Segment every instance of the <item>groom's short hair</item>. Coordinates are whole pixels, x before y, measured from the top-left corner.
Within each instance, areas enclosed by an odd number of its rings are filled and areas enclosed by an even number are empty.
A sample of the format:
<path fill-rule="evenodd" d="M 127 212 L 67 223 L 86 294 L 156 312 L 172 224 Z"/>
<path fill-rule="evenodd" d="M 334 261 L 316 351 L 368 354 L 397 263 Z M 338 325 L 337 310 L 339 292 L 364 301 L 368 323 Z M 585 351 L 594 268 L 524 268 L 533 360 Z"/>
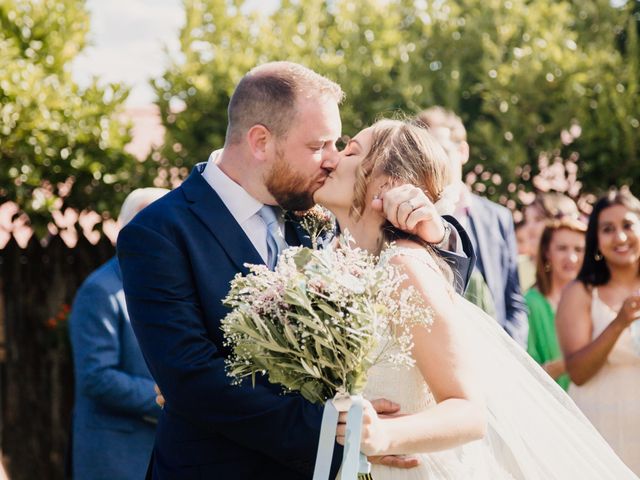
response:
<path fill-rule="evenodd" d="M 225 144 L 232 144 L 240 142 L 245 133 L 254 125 L 261 124 L 278 137 L 285 136 L 296 117 L 297 99 L 302 98 L 319 98 L 326 96 L 340 103 L 344 97 L 344 92 L 338 84 L 304 66 L 290 62 L 271 62 L 253 68 L 239 82 L 230 100 L 228 108 L 228 124 Z"/>

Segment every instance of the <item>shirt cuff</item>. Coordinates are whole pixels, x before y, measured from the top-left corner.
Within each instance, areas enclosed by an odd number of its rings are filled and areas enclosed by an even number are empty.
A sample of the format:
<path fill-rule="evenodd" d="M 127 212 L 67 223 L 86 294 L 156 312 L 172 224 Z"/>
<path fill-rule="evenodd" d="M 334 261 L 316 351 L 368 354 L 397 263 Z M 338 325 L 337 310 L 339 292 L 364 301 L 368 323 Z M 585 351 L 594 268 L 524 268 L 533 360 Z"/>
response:
<path fill-rule="evenodd" d="M 443 219 L 443 221 L 445 228 L 445 234 L 443 239 L 440 243 L 433 245 L 438 249 L 449 252 L 454 253 L 467 259 L 467 256 L 465 252 L 457 229 L 448 222 Z"/>

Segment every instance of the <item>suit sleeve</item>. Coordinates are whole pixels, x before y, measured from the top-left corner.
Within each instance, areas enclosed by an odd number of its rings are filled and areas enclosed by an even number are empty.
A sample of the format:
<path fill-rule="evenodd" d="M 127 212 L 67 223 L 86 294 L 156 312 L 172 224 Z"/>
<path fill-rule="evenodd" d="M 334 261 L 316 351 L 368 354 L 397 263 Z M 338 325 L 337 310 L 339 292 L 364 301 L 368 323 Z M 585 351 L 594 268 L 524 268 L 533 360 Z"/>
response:
<path fill-rule="evenodd" d="M 151 379 L 132 375 L 120 369 L 121 346 L 118 333 L 120 328 L 119 324 L 121 314 L 116 299 L 97 283 L 90 283 L 83 286 L 78 293 L 74 302 L 70 320 L 70 331 L 77 384 L 84 394 L 111 411 L 140 417 L 147 416 L 157 417 L 160 411 L 155 402 L 154 383 Z"/>
<path fill-rule="evenodd" d="M 450 224 L 457 234 L 458 238 L 462 245 L 463 255 L 445 250 L 439 250 L 440 255 L 449 263 L 453 271 L 456 291 L 463 295 L 467 287 L 475 264 L 476 256 L 471 242 L 467 233 L 457 220 L 453 216 L 445 215 L 442 219 Z"/>
<path fill-rule="evenodd" d="M 503 218 L 502 222 L 508 251 L 508 268 L 507 279 L 505 285 L 505 294 L 506 323 L 505 329 L 513 339 L 525 349 L 527 348 L 528 340 L 528 323 L 527 308 L 524 297 L 521 292 L 518 274 L 517 261 L 517 245 L 516 241 L 513 221 L 508 211 L 508 218 Z"/>
<path fill-rule="evenodd" d="M 118 240 L 118 256 L 123 275 L 126 300 L 132 325 L 150 369 L 165 397 L 167 410 L 204 429 L 212 430 L 247 448 L 264 454 L 294 470 L 310 477 L 314 466 L 322 411 L 319 406 L 311 404 L 298 395 L 282 395 L 279 389 L 258 377 L 254 388 L 249 381 L 233 386 L 225 370 L 224 356 L 212 340 L 206 328 L 192 268 L 186 254 L 167 238 L 146 226 L 131 223 L 121 231 Z M 336 448 L 332 472 L 337 472 L 341 450 Z M 216 265 L 211 264 L 212 281 L 215 281 Z"/>

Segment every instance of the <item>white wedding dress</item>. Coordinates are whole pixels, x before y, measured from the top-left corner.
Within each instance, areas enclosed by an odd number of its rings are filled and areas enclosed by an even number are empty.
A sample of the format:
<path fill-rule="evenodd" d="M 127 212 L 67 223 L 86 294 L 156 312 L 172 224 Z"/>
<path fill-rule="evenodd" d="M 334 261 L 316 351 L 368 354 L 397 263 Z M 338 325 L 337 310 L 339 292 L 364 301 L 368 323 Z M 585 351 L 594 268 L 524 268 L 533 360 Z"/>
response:
<path fill-rule="evenodd" d="M 412 469 L 396 469 L 379 465 L 372 465 L 373 480 L 513 480 L 620 480 L 637 478 L 621 461 L 566 394 L 502 329 L 493 319 L 459 295 L 454 295 L 459 307 L 460 317 L 456 321 L 464 322 L 466 332 L 470 335 L 476 348 L 469 353 L 480 366 L 487 407 L 488 429 L 485 438 L 449 450 L 420 454 L 421 465 Z M 380 364 L 371 368 L 364 396 L 369 399 L 386 398 L 401 404 L 401 413 L 413 413 L 434 407 L 435 401 L 418 368 L 403 369 L 391 364 Z M 422 254 L 412 250 L 396 248 L 386 256 L 401 254 L 413 257 L 418 261 L 425 262 Z"/>

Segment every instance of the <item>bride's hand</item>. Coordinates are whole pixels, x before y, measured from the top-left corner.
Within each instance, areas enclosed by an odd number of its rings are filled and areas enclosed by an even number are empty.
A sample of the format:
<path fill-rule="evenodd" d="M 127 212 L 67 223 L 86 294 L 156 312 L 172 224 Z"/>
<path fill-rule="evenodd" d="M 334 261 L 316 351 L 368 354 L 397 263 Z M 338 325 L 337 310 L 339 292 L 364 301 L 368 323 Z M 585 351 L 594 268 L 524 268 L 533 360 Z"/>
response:
<path fill-rule="evenodd" d="M 373 199 L 372 206 L 373 210 L 381 211 L 388 221 L 401 230 L 418 236 L 427 243 L 438 244 L 443 240 L 445 233 L 444 223 L 435 206 L 421 189 L 409 184 L 397 186 L 391 186 L 390 190 L 382 191 Z"/>
<path fill-rule="evenodd" d="M 361 441 L 361 449 L 362 453 L 368 456 L 380 456 L 385 454 L 389 447 L 389 440 L 388 435 L 384 426 L 384 422 L 379 416 L 371 402 L 363 399 L 363 411 Z M 345 445 L 346 425 L 348 412 L 341 412 L 339 416 L 336 437 L 337 442 L 341 445 Z"/>

